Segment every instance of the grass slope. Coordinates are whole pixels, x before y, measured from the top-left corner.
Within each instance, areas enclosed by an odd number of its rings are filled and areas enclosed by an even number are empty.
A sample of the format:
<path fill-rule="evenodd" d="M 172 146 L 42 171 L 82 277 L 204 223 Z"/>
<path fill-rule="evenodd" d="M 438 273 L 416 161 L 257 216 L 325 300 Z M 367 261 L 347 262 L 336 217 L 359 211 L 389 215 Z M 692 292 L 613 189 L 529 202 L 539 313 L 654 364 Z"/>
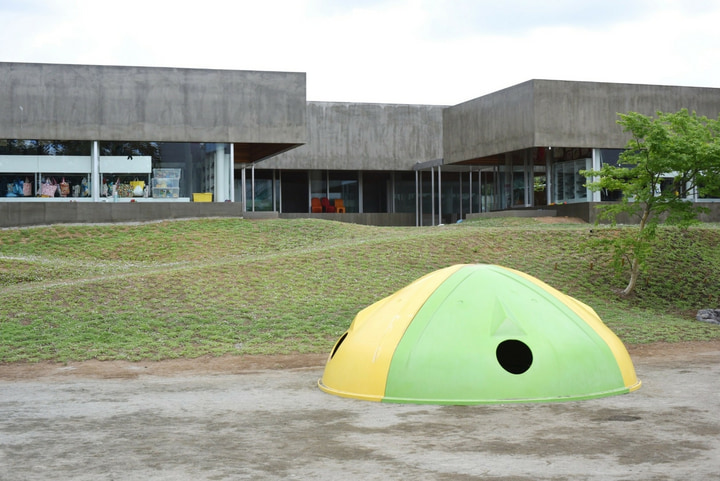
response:
<path fill-rule="evenodd" d="M 720 306 L 720 289 L 713 279 L 720 270 L 720 225 L 702 225 L 682 235 L 675 229 L 661 229 L 653 258 L 634 298 L 618 299 L 615 290 L 624 287 L 625 277 L 610 267 L 610 254 L 589 246 L 594 239 L 622 234 L 622 228 L 600 228 L 574 224 L 544 224 L 532 219 L 493 219 L 429 228 L 383 228 L 308 219 L 251 221 L 234 219 L 212 219 L 131 225 L 62 226 L 0 230 L 0 362 L 60 361 L 125 359 L 136 360 L 251 353 L 327 352 L 359 310 L 431 271 L 456 263 L 492 263 L 522 270 L 591 305 L 625 343 L 720 339 L 720 328 L 693 320 L 697 309 Z"/>

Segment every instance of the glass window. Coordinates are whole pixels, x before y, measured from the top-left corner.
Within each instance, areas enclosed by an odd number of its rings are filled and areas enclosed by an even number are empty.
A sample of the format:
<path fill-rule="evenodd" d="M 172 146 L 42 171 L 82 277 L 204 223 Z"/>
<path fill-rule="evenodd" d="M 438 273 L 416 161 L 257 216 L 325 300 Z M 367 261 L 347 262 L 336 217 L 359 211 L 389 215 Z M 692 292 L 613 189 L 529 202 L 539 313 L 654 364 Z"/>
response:
<path fill-rule="evenodd" d="M 246 202 L 247 210 L 252 211 L 274 211 L 273 196 L 273 170 L 255 170 L 254 179 L 254 205 L 252 195 L 253 195 L 252 178 L 249 170 L 246 179 Z"/>
<path fill-rule="evenodd" d="M 415 172 L 395 172 L 394 201 L 394 211 L 400 213 L 415 213 Z"/>
<path fill-rule="evenodd" d="M 384 172 L 363 172 L 363 212 L 368 213 L 384 213 L 388 212 L 388 193 L 390 186 L 390 173 Z"/>
<path fill-rule="evenodd" d="M 21 139 L 0 139 L 0 197 L 90 197 L 89 183 L 91 171 L 91 144 L 87 141 L 68 141 Z"/>
<path fill-rule="evenodd" d="M 311 185 L 311 197 L 315 197 L 320 198 L 328 197 L 327 189 L 326 176 L 327 176 L 326 171 L 322 170 L 321 171 L 315 170 L 309 172 Z"/>
<path fill-rule="evenodd" d="M 580 174 L 580 170 L 590 170 L 591 159 L 579 159 L 570 161 L 556 162 L 553 167 L 555 183 L 553 187 L 553 198 L 555 203 L 566 203 L 585 202 L 588 198 L 587 188 L 585 186 L 586 181 L 585 177 Z"/>
<path fill-rule="evenodd" d="M 300 171 L 284 170 L 280 172 L 281 196 L 282 201 L 281 206 L 282 212 L 287 213 L 310 213 L 310 201 L 308 197 L 308 175 L 307 171 Z"/>
<path fill-rule="evenodd" d="M 620 155 L 625 149 L 598 149 L 600 155 L 600 159 L 602 164 L 606 164 L 614 166 L 618 165 Z"/>
<path fill-rule="evenodd" d="M 34 155 L 57 156 L 87 156 L 91 155 L 91 142 L 87 141 L 26 140 L 10 139 L 5 140 L 0 140 L 0 155 Z"/>
<path fill-rule="evenodd" d="M 426 170 L 428 171 L 420 171 L 421 195 L 422 213 L 426 215 L 433 213 L 433 197 L 434 199 L 434 210 L 437 215 L 438 209 L 437 181 L 437 171 Z"/>
<path fill-rule="evenodd" d="M 202 144 L 151 142 L 100 142 L 100 197 L 113 196 L 116 191 L 119 198 L 137 196 L 135 189 L 139 184 L 147 188 L 147 197 L 171 201 L 171 200 L 190 197 L 190 192 L 212 192 L 206 182 L 202 183 L 201 178 L 208 180 L 214 178 L 207 165 Z"/>
<path fill-rule="evenodd" d="M 462 190 L 463 194 L 462 207 L 462 213 L 466 214 L 471 212 L 475 213 L 479 212 L 480 206 L 480 186 L 478 180 L 478 176 L 477 172 L 470 171 L 461 173 L 462 179 Z"/>
<path fill-rule="evenodd" d="M 116 191 L 118 198 L 146 196 L 167 200 L 189 198 L 192 193 L 210 192 L 225 198 L 229 192 L 230 176 L 230 157 L 228 144 L 112 141 L 99 141 L 99 196 L 110 197 Z M 0 177 L 16 177 L 33 186 L 32 195 L 42 195 L 42 183 L 70 184 L 66 197 L 90 197 L 92 176 L 92 141 L 16 140 L 0 140 Z"/>
<path fill-rule="evenodd" d="M 525 194 L 526 188 L 524 167 L 513 166 L 512 183 L 512 206 L 521 206 L 525 205 Z"/>
<path fill-rule="evenodd" d="M 499 209 L 495 204 L 497 199 L 495 195 L 498 179 L 493 168 L 483 168 L 480 173 L 479 177 L 480 187 L 480 195 L 479 199 L 480 203 L 480 212 L 487 212 Z"/>
<path fill-rule="evenodd" d="M 337 199 L 342 199 L 344 205 L 347 213 L 351 212 L 355 213 L 359 212 L 359 184 L 357 171 L 331 171 L 329 174 L 329 199 L 333 202 Z"/>
<path fill-rule="evenodd" d="M 460 209 L 461 195 L 460 197 L 461 187 L 460 183 L 461 181 L 460 174 L 456 172 L 442 172 L 442 214 L 459 213 Z M 467 195 L 467 187 L 464 187 L 463 195 Z"/>
<path fill-rule="evenodd" d="M 606 164 L 613 166 L 617 166 L 619 161 L 620 156 L 624 149 L 597 149 L 601 164 L 601 166 Z M 619 201 L 622 197 L 622 193 L 620 190 L 610 191 L 606 189 L 601 189 L 601 201 Z"/>

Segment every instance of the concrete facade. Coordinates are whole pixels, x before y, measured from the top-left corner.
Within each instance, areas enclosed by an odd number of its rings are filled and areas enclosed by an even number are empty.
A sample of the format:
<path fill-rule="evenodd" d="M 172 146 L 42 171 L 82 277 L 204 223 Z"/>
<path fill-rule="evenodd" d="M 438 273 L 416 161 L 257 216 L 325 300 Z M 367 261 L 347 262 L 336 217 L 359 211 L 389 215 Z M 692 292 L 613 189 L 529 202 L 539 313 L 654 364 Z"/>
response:
<path fill-rule="evenodd" d="M 618 114 L 633 111 L 652 116 L 658 111 L 674 112 L 684 108 L 715 119 L 720 111 L 720 89 L 707 88 L 543 80 L 532 80 L 446 109 L 443 116 L 444 138 L 443 142 L 445 163 L 449 164 L 487 157 L 534 147 L 623 148 L 629 138 L 617 123 Z"/>
<path fill-rule="evenodd" d="M 534 95 L 533 82 L 531 81 L 445 109 L 443 116 L 443 126 L 444 132 L 443 143 L 444 159 L 446 164 L 519 150 L 534 144 L 534 132 L 535 124 L 533 104 Z"/>
<path fill-rule="evenodd" d="M 98 203 L 82 202 L 50 202 L 16 202 L 0 203 L 0 227 L 20 227 L 69 223 L 147 222 L 168 219 L 178 219 L 202 217 L 245 217 L 241 204 L 229 203 L 196 203 L 186 202 L 178 203 L 168 202 L 146 203 L 122 203 L 102 202 Z"/>
<path fill-rule="evenodd" d="M 323 214 L 332 219 L 384 225 L 412 225 L 417 219 L 451 223 L 469 213 L 509 209 L 552 208 L 593 222 L 593 203 L 602 197 L 585 195 L 580 171 L 592 162 L 602 163 L 601 149 L 622 149 L 629 139 L 617 123 L 619 113 L 634 111 L 651 115 L 659 111 L 674 112 L 684 108 L 716 119 L 720 110 L 720 89 L 547 80 L 532 80 L 453 106 L 307 102 L 305 73 L 14 63 L 0 63 L 0 148 L 0 179 L 4 185 L 29 176 L 36 190 L 44 178 L 69 175 L 76 186 L 86 175 L 97 192 L 103 172 L 150 179 L 150 173 L 159 167 L 182 170 L 181 200 L 189 200 L 192 192 L 213 193 L 213 202 L 231 204 L 192 206 L 159 197 L 130 205 L 110 204 L 96 192 L 76 204 L 71 198 L 0 198 L 0 226 L 69 222 L 127 221 L 200 216 L 238 216 L 247 210 L 277 211 L 278 216 L 310 216 L 311 196 L 344 200 L 348 214 Z M 50 151 L 18 152 L 16 141 L 86 141 L 93 149 L 80 155 L 89 167 L 74 168 Z M 123 153 L 115 170 L 100 170 L 115 153 L 100 153 L 98 145 L 115 141 L 122 143 L 145 142 L 159 145 L 158 153 L 141 153 L 151 160 L 142 171 L 129 169 L 131 156 Z M 720 202 L 710 200 L 713 219 L 720 219 Z M 569 186 L 571 195 L 560 198 L 560 185 Z M 536 193 L 534 181 L 545 184 L 545 193 Z"/>
<path fill-rule="evenodd" d="M 313 214 L 312 217 L 326 220 L 376 226 L 415 226 L 416 219 L 414 214 L 400 213 L 368 213 L 364 214 L 350 213 L 346 214 L 330 213 Z M 308 218 L 308 214 L 303 214 L 283 213 L 278 216 L 279 218 L 290 219 Z"/>
<path fill-rule="evenodd" d="M 0 139 L 40 139 L 134 141 L 265 143 L 300 144 L 306 142 L 306 74 L 296 73 L 131 67 L 14 63 L 0 63 Z"/>
<path fill-rule="evenodd" d="M 380 104 L 364 104 L 321 102 L 308 102 L 307 110 L 308 139 L 306 144 L 262 162 L 260 168 L 297 169 L 369 170 L 411 170 L 416 162 L 442 158 L 443 121 L 442 116 L 444 106 Z"/>
<path fill-rule="evenodd" d="M 279 214 L 275 212 L 246 212 L 241 203 L 194 203 L 190 202 L 120 203 L 105 202 L 101 203 L 32 202 L 28 203 L 27 202 L 0 203 L 0 228 L 75 223 L 117 223 L 150 222 L 172 219 L 231 217 L 255 220 L 284 218 L 289 219 L 307 218 L 309 214 Z M 352 214 L 323 213 L 312 216 L 327 220 L 379 226 L 415 226 L 415 214 L 388 213 Z"/>
<path fill-rule="evenodd" d="M 598 207 L 608 203 L 592 202 L 585 203 L 568 204 L 553 206 L 557 216 L 580 218 L 591 224 L 599 223 L 606 224 L 610 224 L 609 220 L 600 218 Z M 720 202 L 704 202 L 699 204 L 708 211 L 699 215 L 698 218 L 701 222 L 716 222 L 720 221 Z M 639 218 L 632 218 L 626 214 L 621 214 L 614 220 L 619 224 L 638 224 Z"/>

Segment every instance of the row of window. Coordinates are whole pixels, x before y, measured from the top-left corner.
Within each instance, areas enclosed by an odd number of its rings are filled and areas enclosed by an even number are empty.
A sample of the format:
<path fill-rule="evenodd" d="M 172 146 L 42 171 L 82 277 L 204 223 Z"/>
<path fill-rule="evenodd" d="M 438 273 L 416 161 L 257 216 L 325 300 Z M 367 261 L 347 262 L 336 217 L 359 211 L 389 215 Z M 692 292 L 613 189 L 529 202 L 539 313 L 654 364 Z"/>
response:
<path fill-rule="evenodd" d="M 247 209 L 251 211 L 279 211 L 285 213 L 311 213 L 311 198 L 342 199 L 347 213 L 416 213 L 416 172 L 344 171 L 324 171 L 255 169 L 253 173 L 246 173 L 245 193 Z M 500 208 L 498 193 L 503 175 L 492 172 L 443 172 L 438 194 L 438 178 L 432 179 L 429 171 L 418 172 L 417 190 L 422 200 L 421 212 L 428 214 L 433 211 L 433 198 L 435 202 L 435 211 L 462 213 L 489 211 Z M 236 174 L 236 198 L 240 198 L 241 176 Z"/>
<path fill-rule="evenodd" d="M 246 209 L 253 211 L 279 211 L 285 213 L 311 213 L 310 198 L 342 199 L 347 213 L 414 213 L 416 209 L 416 190 L 421 198 L 420 213 L 438 212 L 463 214 L 496 210 L 528 205 L 543 205 L 547 203 L 547 180 L 551 181 L 551 203 L 587 202 L 590 196 L 580 171 L 592 168 L 591 158 L 569 159 L 565 157 L 552 163 L 552 171 L 547 179 L 544 165 L 521 165 L 488 167 L 480 171 L 455 172 L 444 170 L 439 180 L 435 171 L 419 171 L 417 187 L 415 171 L 347 171 L 247 169 L 245 189 Z M 223 144 L 144 142 L 99 142 L 99 196 L 108 197 L 116 193 L 121 197 L 159 197 L 165 199 L 190 199 L 194 193 L 214 192 L 216 201 L 229 199 L 231 195 L 222 195 L 223 176 L 229 177 L 229 147 Z M 81 198 L 91 196 L 91 142 L 75 141 L 0 140 L 0 196 L 9 197 L 59 196 Z M 616 164 L 621 150 L 617 149 L 596 150 L 601 163 Z M 242 198 L 241 174 L 235 171 L 234 199 Z M 159 172 L 178 172 L 170 181 L 152 174 Z M 601 200 L 617 200 L 618 193 L 603 192 Z M 666 188 L 673 188 L 668 181 Z"/>
<path fill-rule="evenodd" d="M 149 142 L 98 142 L 99 165 L 95 167 L 92 160 L 92 141 L 53 141 L 0 139 L 0 197 L 60 197 L 83 198 L 91 196 L 93 178 L 97 179 L 99 197 L 109 197 L 115 194 L 121 197 L 151 197 L 167 199 L 189 199 L 195 192 L 215 192 L 218 157 L 217 153 L 225 144 Z M 168 180 L 163 173 L 173 172 L 174 179 Z M 55 195 L 51 194 L 51 185 L 58 185 Z M 224 163 L 229 166 L 229 156 Z"/>

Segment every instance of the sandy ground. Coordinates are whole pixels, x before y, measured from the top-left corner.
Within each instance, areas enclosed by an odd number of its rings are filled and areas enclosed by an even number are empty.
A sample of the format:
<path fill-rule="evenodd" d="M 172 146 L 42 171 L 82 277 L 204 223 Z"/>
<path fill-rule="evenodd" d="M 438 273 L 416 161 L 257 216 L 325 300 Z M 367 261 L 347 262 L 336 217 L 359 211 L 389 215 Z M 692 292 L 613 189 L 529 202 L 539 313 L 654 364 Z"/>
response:
<path fill-rule="evenodd" d="M 720 342 L 645 345 L 629 349 L 643 387 L 634 393 L 589 401 L 539 404 L 452 406 L 380 404 L 331 396 L 316 388 L 326 356 L 235 357 L 147 363 L 91 362 L 74 364 L 0 365 L 0 480 L 137 480 L 334 479 L 505 480 L 707 480 L 720 478 Z"/>

